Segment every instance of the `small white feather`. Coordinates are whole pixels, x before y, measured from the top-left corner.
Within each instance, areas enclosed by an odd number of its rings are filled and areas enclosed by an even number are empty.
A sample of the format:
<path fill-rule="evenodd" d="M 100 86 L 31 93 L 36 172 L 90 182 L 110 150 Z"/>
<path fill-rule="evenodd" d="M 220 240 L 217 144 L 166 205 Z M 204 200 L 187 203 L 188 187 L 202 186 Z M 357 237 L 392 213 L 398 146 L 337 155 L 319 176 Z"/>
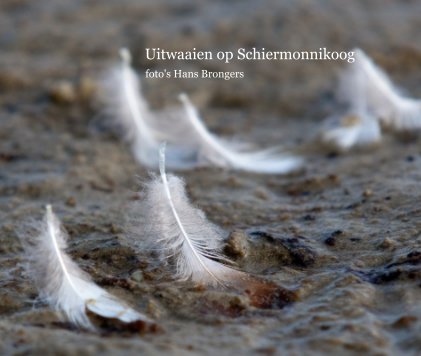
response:
<path fill-rule="evenodd" d="M 167 160 L 168 167 L 176 169 L 183 169 L 206 165 L 212 165 L 261 173 L 276 174 L 288 173 L 300 167 L 303 159 L 293 156 L 280 154 L 278 148 L 274 148 L 255 152 L 248 152 L 240 150 L 240 145 L 235 145 L 224 141 L 209 132 L 199 118 L 196 110 L 185 95 L 179 96 L 184 106 L 184 110 L 177 110 L 156 112 L 150 110 L 146 101 L 141 94 L 140 82 L 136 74 L 130 65 L 131 57 L 128 49 L 122 49 L 120 53 L 123 62 L 108 72 L 100 91 L 100 98 L 125 134 L 126 139 L 130 142 L 134 156 L 143 165 L 153 168 L 158 166 L 158 158 L 159 142 L 166 140 L 169 145 Z"/>
<path fill-rule="evenodd" d="M 344 75 L 344 84 L 353 87 L 353 83 L 358 76 L 362 74 L 365 79 L 365 93 L 367 100 L 368 110 L 380 120 L 386 126 L 399 131 L 417 130 L 421 128 L 421 101 L 403 96 L 393 84 L 385 72 L 377 66 L 374 63 L 361 49 L 355 49 L 355 62 L 350 65 L 350 70 Z M 356 91 L 348 91 L 347 99 L 352 102 L 354 95 L 363 95 Z"/>
<path fill-rule="evenodd" d="M 128 49 L 124 48 L 120 50 L 121 63 L 109 70 L 102 82 L 100 93 L 100 101 L 105 104 L 109 115 L 113 117 L 115 124 L 120 127 L 126 139 L 131 145 L 132 151 L 137 161 L 143 165 L 153 168 L 157 168 L 158 164 L 158 160 L 159 142 L 167 136 L 162 130 L 162 126 L 155 113 L 151 111 L 147 102 L 142 95 L 140 81 L 137 75 L 131 66 L 131 55 Z M 181 147 L 172 147 L 170 151 L 170 166 L 177 168 L 184 168 L 192 166 L 191 152 Z"/>
<path fill-rule="evenodd" d="M 289 155 L 283 155 L 278 152 L 280 148 L 272 148 L 254 152 L 237 150 L 239 147 L 224 141 L 208 131 L 200 118 L 196 109 L 185 94 L 181 94 L 179 97 L 184 106 L 186 114 L 184 124 L 188 129 L 189 135 L 184 138 L 198 153 L 198 164 L 203 165 L 215 165 L 220 167 L 236 169 L 253 172 L 271 174 L 281 174 L 288 173 L 297 169 L 301 166 L 303 161 L 301 158 Z"/>
<path fill-rule="evenodd" d="M 331 145 L 343 151 L 347 151 L 353 147 L 371 145 L 380 142 L 381 138 L 381 130 L 378 120 L 366 112 L 361 112 L 358 114 L 352 114 L 350 113 L 341 117 L 328 118 L 325 123 L 321 136 L 322 141 L 326 144 Z"/>
<path fill-rule="evenodd" d="M 136 213 L 140 213 L 142 217 L 142 224 L 137 226 L 129 242 L 138 250 L 151 249 L 156 250 L 163 262 L 173 261 L 175 266 L 175 274 L 177 279 L 184 280 L 190 279 L 196 283 L 207 285 L 225 285 L 239 278 L 245 278 L 245 274 L 227 266 L 217 260 L 228 262 L 220 253 L 220 249 L 224 235 L 221 229 L 207 220 L 204 213 L 191 205 L 187 196 L 184 182 L 181 178 L 171 175 L 167 176 L 165 169 L 165 146 L 161 146 L 160 155 L 160 175 L 146 185 L 146 197 L 136 209 Z"/>
<path fill-rule="evenodd" d="M 81 327 L 89 328 L 93 327 L 86 313 L 86 309 L 105 318 L 118 319 L 123 322 L 128 323 L 140 320 L 149 321 L 147 317 L 129 307 L 93 282 L 88 275 L 79 268 L 64 251 L 67 246 L 66 242 L 67 238 L 66 234 L 62 229 L 59 221 L 54 214 L 50 205 L 48 205 L 40 233 L 31 245 L 27 240 L 24 244 L 27 256 L 30 262 L 28 271 L 33 278 L 40 293 L 41 298 L 57 310 L 63 312 L 69 321 Z"/>
<path fill-rule="evenodd" d="M 356 146 L 366 146 L 378 143 L 381 139 L 381 128 L 377 117 L 373 115 L 368 105 L 368 86 L 367 77 L 363 71 L 359 70 L 358 64 L 354 63 L 340 75 L 338 94 L 338 100 L 344 102 L 348 105 L 348 109 L 347 113 L 341 116 L 337 115 L 327 118 L 322 128 L 321 139 L 326 144 L 331 145 L 343 151 L 347 151 Z"/>
<path fill-rule="evenodd" d="M 146 101 L 141 94 L 141 89 L 140 82 L 136 74 L 131 67 L 131 57 L 130 53 L 126 48 L 120 49 L 121 63 L 109 70 L 103 80 L 100 92 L 100 99 L 106 106 L 108 111 L 122 131 L 127 141 L 131 144 L 133 153 L 136 159 L 143 164 L 147 166 L 152 166 L 156 165 L 156 154 L 158 151 L 159 144 L 156 140 L 154 130 L 150 123 L 152 119 L 150 110 Z"/>
<path fill-rule="evenodd" d="M 231 262 L 221 255 L 223 238 L 225 234 L 220 228 L 208 221 L 204 213 L 191 204 L 186 193 L 184 181 L 178 177 L 166 174 L 165 167 L 165 144 L 160 149 L 160 177 L 156 177 L 147 184 L 145 199 L 139 203 L 134 203 L 132 233 L 128 235 L 128 242 L 137 252 L 143 252 L 148 249 L 157 252 L 161 262 L 173 265 L 175 277 L 180 280 L 191 280 L 197 284 L 234 289 L 248 296 L 251 305 L 260 308 L 281 307 L 297 299 L 295 293 L 284 288 L 274 283 L 237 270 L 228 266 Z"/>

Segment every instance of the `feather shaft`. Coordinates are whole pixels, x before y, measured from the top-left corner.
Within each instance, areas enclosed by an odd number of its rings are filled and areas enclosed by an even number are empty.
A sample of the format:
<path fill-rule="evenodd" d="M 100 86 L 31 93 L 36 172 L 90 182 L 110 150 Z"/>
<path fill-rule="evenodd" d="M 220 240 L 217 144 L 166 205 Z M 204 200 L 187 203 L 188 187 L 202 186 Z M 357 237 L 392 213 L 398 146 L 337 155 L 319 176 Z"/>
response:
<path fill-rule="evenodd" d="M 62 254 L 57 242 L 56 230 L 54 224 L 54 216 L 52 210 L 52 206 L 47 204 L 46 208 L 46 212 L 47 224 L 50 238 L 52 243 L 61 268 L 67 281 L 77 295 L 81 297 L 81 296 L 76 287 L 73 283 L 72 278 L 71 278 L 63 259 Z"/>
<path fill-rule="evenodd" d="M 190 132 L 190 146 L 195 148 L 198 153 L 199 164 L 209 165 L 210 164 L 226 168 L 230 168 L 259 173 L 264 174 L 284 174 L 298 169 L 302 164 L 303 160 L 299 157 L 288 155 L 279 154 L 279 148 L 271 148 L 258 151 L 254 151 L 236 150 L 234 144 L 228 143 L 209 132 L 199 117 L 197 110 L 190 101 L 186 94 L 181 94 L 179 98 L 183 105 L 186 113 L 184 120 L 184 125 Z"/>
<path fill-rule="evenodd" d="M 161 146 L 159 153 L 160 155 L 160 160 L 159 165 L 160 173 L 167 198 L 171 208 L 171 210 L 184 239 L 184 240 L 188 245 L 191 251 L 194 255 L 197 260 L 206 272 L 214 279 L 219 282 L 219 280 L 210 270 L 202 260 L 201 256 L 198 253 L 194 247 L 181 221 L 174 204 L 169 187 L 165 167 L 165 144 Z"/>
<path fill-rule="evenodd" d="M 43 224 L 41 230 L 34 243 L 24 241 L 24 245 L 31 268 L 27 270 L 36 283 L 41 296 L 45 300 L 57 310 L 63 313 L 73 323 L 84 328 L 94 328 L 86 312 L 88 310 L 104 318 L 117 319 L 124 323 L 141 322 L 149 322 L 148 318 L 127 306 L 121 301 L 94 283 L 89 276 L 78 267 L 64 251 L 66 247 L 66 233 L 61 229 L 60 222 L 54 214 L 51 205 L 47 205 Z"/>
<path fill-rule="evenodd" d="M 231 262 L 220 254 L 222 246 L 223 231 L 207 220 L 203 212 L 192 206 L 187 196 L 183 180 L 173 175 L 167 175 L 165 168 L 165 143 L 160 147 L 160 176 L 154 178 L 146 184 L 146 193 L 143 202 L 134 202 L 132 221 L 135 225 L 131 234 L 127 234 L 127 242 L 137 251 L 141 253 L 151 248 L 162 263 L 172 265 L 176 279 L 183 281 L 190 280 L 194 283 L 221 288 L 228 288 L 236 290 L 248 296 L 251 305 L 260 308 L 282 307 L 298 298 L 296 294 L 269 281 L 263 280 L 229 266 Z M 149 227 L 143 222 L 149 222 Z"/>
<path fill-rule="evenodd" d="M 121 62 L 119 66 L 108 72 L 106 79 L 103 84 L 100 99 L 105 103 L 118 126 L 122 129 L 131 146 L 134 156 L 141 164 L 151 168 L 156 168 L 159 164 L 158 160 L 159 142 L 163 140 L 168 142 L 167 166 L 176 169 L 187 169 L 199 166 L 208 166 L 212 165 L 266 174 L 281 174 L 290 172 L 297 169 L 302 164 L 302 158 L 276 153 L 277 149 L 273 149 L 250 152 L 238 150 L 239 146 L 226 142 L 209 132 L 206 127 L 200 119 L 196 109 L 190 102 L 185 94 L 180 95 L 180 99 L 183 105 L 183 110 L 169 110 L 158 112 L 150 110 L 146 101 L 141 95 L 140 86 L 140 80 L 131 66 L 131 58 L 130 53 L 126 48 L 120 51 Z"/>

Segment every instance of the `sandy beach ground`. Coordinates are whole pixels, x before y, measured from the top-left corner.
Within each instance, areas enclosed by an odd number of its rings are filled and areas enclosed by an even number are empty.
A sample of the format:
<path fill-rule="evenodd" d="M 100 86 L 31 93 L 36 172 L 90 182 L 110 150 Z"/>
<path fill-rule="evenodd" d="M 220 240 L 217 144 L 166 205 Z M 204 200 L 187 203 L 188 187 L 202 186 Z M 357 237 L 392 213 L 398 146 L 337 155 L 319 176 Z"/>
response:
<path fill-rule="evenodd" d="M 282 145 L 305 156 L 307 163 L 302 171 L 286 176 L 262 175 L 212 168 L 203 168 L 178 173 L 186 180 L 191 201 L 227 233 L 225 253 L 243 270 L 254 273 L 294 292 L 297 301 L 284 307 L 264 309 L 252 306 L 245 296 L 234 292 L 196 288 L 192 283 L 175 283 L 170 272 L 152 263 L 149 252 L 139 255 L 124 244 L 126 214 L 148 172 L 133 159 L 129 148 L 103 121 L 103 109 L 94 101 L 99 75 L 118 61 L 118 49 L 124 45 L 132 50 L 136 70 L 172 68 L 176 64 L 145 60 L 144 47 L 186 50 L 196 47 L 208 50 L 235 50 L 240 47 L 307 50 L 325 47 L 335 51 L 362 47 L 398 84 L 414 97 L 421 97 L 421 2 L 413 0 L 399 1 L 221 1 L 106 0 L 102 1 L 1 0 L 0 8 L 0 355 L 105 355 L 174 354 L 242 355 L 255 354 L 412 355 L 421 354 L 421 140 L 397 137 L 386 133 L 379 147 L 340 155 L 313 142 L 324 118 L 338 110 L 334 99 L 336 74 L 346 64 L 339 61 L 288 62 L 176 63 L 183 70 L 245 71 L 245 79 L 224 81 L 200 79 L 142 80 L 144 93 L 154 109 L 176 104 L 179 92 L 188 92 L 212 132 L 261 145 Z M 68 254 L 100 285 L 157 321 L 159 332 L 140 333 L 104 327 L 97 332 L 76 329 L 46 305 L 37 300 L 37 289 L 24 273 L 25 261 L 18 236 L 26 234 L 31 219 L 41 219 L 45 204 L 51 203 L 70 235 Z"/>

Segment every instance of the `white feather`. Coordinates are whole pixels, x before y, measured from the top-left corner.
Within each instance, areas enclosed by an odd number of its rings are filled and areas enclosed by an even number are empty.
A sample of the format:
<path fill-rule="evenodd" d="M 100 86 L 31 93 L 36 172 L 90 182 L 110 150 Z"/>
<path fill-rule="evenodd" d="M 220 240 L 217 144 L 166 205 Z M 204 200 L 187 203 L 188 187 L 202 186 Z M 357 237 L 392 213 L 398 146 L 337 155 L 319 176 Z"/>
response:
<path fill-rule="evenodd" d="M 189 100 L 186 94 L 181 94 L 179 97 L 184 106 L 186 115 L 184 124 L 188 129 L 189 135 L 183 139 L 189 143 L 198 153 L 198 164 L 203 165 L 208 165 L 210 164 L 226 168 L 230 168 L 260 173 L 275 174 L 288 173 L 300 167 L 302 163 L 302 159 L 298 157 L 286 155 L 282 155 L 276 152 L 279 148 L 274 148 L 253 152 L 239 151 L 235 150 L 235 145 L 228 143 L 209 132 L 201 120 L 196 109 Z"/>
<path fill-rule="evenodd" d="M 131 67 L 131 57 L 130 52 L 126 49 L 120 49 L 121 63 L 111 69 L 107 74 L 103 82 L 100 93 L 102 102 L 106 104 L 108 110 L 122 130 L 125 137 L 132 147 L 133 154 L 138 161 L 147 166 L 153 166 L 156 162 L 156 155 L 158 151 L 159 143 L 156 141 L 154 131 L 150 124 L 151 120 L 151 114 L 146 100 L 142 97 L 140 83 L 136 74 Z"/>
<path fill-rule="evenodd" d="M 133 153 L 136 159 L 143 165 L 154 168 L 158 166 L 158 158 L 159 142 L 166 140 L 169 144 L 167 163 L 168 167 L 176 169 L 183 169 L 206 165 L 212 165 L 262 173 L 287 173 L 297 169 L 302 163 L 302 159 L 297 157 L 279 154 L 277 148 L 255 152 L 235 151 L 241 146 L 228 143 L 208 132 L 199 118 L 195 109 L 184 94 L 180 96 L 184 106 L 184 110 L 154 112 L 150 110 L 146 101 L 141 95 L 140 82 L 136 74 L 130 66 L 131 57 L 127 48 L 120 51 L 122 63 L 109 71 L 100 91 L 100 97 L 125 134 L 126 139 L 131 143 Z"/>
<path fill-rule="evenodd" d="M 341 117 L 328 118 L 324 126 L 321 136 L 322 141 L 327 144 L 331 145 L 341 150 L 346 151 L 356 146 L 364 146 L 378 143 L 381 139 L 381 129 L 377 120 L 367 112 L 361 112 L 358 114 L 353 114 L 349 113 Z"/>
<path fill-rule="evenodd" d="M 145 200 L 139 203 L 135 203 L 135 219 L 132 234 L 128 236 L 128 242 L 138 251 L 153 250 L 158 253 L 161 262 L 173 264 L 175 268 L 174 272 L 177 279 L 182 280 L 191 280 L 197 284 L 234 289 L 248 296 L 251 305 L 260 308 L 281 307 L 297 299 L 295 293 L 279 286 L 272 282 L 260 279 L 247 273 L 239 271 L 228 266 L 231 262 L 221 255 L 222 241 L 225 234 L 221 229 L 207 220 L 205 214 L 200 210 L 192 206 L 187 197 L 184 180 L 172 175 L 167 176 L 165 169 L 165 145 L 161 146 L 160 153 L 160 177 L 156 177 L 146 185 L 146 193 Z M 139 225 L 139 217 L 143 218 Z"/>
<path fill-rule="evenodd" d="M 365 146 L 374 144 L 380 142 L 381 138 L 381 128 L 377 119 L 370 110 L 367 100 L 368 91 L 369 89 L 366 75 L 358 68 L 358 64 L 352 63 L 348 69 L 341 74 L 339 82 L 338 95 L 339 101 L 344 101 L 348 106 L 348 110 L 346 114 L 342 115 L 337 115 L 327 118 L 322 128 L 321 138 L 324 143 L 334 146 L 342 151 L 346 151 L 356 146 Z"/>
<path fill-rule="evenodd" d="M 166 137 L 158 120 L 155 113 L 151 111 L 146 100 L 142 96 L 140 82 L 137 75 L 131 67 L 131 56 L 129 51 L 125 48 L 120 50 L 121 63 L 110 70 L 103 81 L 100 92 L 100 99 L 106 106 L 110 114 L 114 119 L 116 123 L 122 130 L 127 141 L 131 144 L 132 152 L 139 163 L 148 167 L 156 168 L 158 165 L 158 160 L 159 142 Z M 184 168 L 192 166 L 191 152 L 181 147 L 172 147 L 170 151 L 170 166 L 176 168 Z"/>
<path fill-rule="evenodd" d="M 207 220 L 203 212 L 192 206 L 186 194 L 184 181 L 178 177 L 171 175 L 167 176 L 165 169 L 165 145 L 160 150 L 160 175 L 146 185 L 146 200 L 141 202 L 139 207 L 142 218 L 142 225 L 136 228 L 135 235 L 131 237 L 130 243 L 138 250 L 151 249 L 157 250 L 161 259 L 166 262 L 170 260 L 174 261 L 176 278 L 182 280 L 190 279 L 196 283 L 208 285 L 223 285 L 228 284 L 237 278 L 244 278 L 245 274 L 235 270 L 215 260 L 226 261 L 219 252 L 224 234 L 221 229 Z"/>
<path fill-rule="evenodd" d="M 421 100 L 417 100 L 405 97 L 400 94 L 386 74 L 360 49 L 355 49 L 355 62 L 351 64 L 351 68 L 346 77 L 345 82 L 352 87 L 352 82 L 356 76 L 360 73 L 365 76 L 366 93 L 368 109 L 386 126 L 399 131 L 404 131 L 417 129 L 421 129 Z M 356 95 L 362 95 L 355 92 L 348 92 L 348 99 Z"/>
<path fill-rule="evenodd" d="M 77 325 L 88 328 L 93 327 L 86 313 L 86 309 L 105 318 L 118 319 L 123 322 L 128 323 L 139 320 L 148 321 L 147 317 L 135 311 L 94 283 L 87 274 L 78 267 L 65 252 L 67 236 L 61 227 L 59 221 L 54 214 L 50 205 L 48 205 L 40 233 L 36 238 L 34 244 L 29 244 L 26 240 L 25 245 L 26 253 L 30 262 L 29 267 L 29 273 L 33 278 L 43 299 L 57 310 L 63 312 L 69 321 Z"/>

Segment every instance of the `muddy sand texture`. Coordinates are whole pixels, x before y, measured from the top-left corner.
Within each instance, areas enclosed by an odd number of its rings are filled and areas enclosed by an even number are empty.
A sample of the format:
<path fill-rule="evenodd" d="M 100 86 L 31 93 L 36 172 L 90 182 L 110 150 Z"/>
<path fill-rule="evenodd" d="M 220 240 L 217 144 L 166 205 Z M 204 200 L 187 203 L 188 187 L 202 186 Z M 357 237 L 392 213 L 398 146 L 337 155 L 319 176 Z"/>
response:
<path fill-rule="evenodd" d="M 152 263 L 147 251 L 140 256 L 123 244 L 125 213 L 138 188 L 138 178 L 147 179 L 149 173 L 135 162 L 127 146 L 102 124 L 100 112 L 92 103 L 97 74 L 116 60 L 117 49 L 124 45 L 132 49 L 137 69 L 170 67 L 170 63 L 145 63 L 143 49 L 148 46 L 172 49 L 233 49 L 244 46 L 292 49 L 311 49 L 325 46 L 333 50 L 361 47 L 391 74 L 392 78 L 414 96 L 421 97 L 421 3 L 416 1 L 213 1 L 57 1 L 2 0 L 0 4 L 0 310 L 0 354 L 136 355 L 145 353 L 230 355 L 235 354 L 415 354 L 421 352 L 421 210 L 420 203 L 421 157 L 419 140 L 405 140 L 387 135 L 378 148 L 342 155 L 306 144 L 312 141 L 323 117 L 337 109 L 333 100 L 335 75 L 341 63 L 325 62 L 205 64 L 208 70 L 245 70 L 247 79 L 234 81 L 190 80 L 144 80 L 145 94 L 156 109 L 176 102 L 176 95 L 184 90 L 200 108 L 211 130 L 221 135 L 235 135 L 257 143 L 296 146 L 309 158 L 304 171 L 288 176 L 264 176 L 209 168 L 183 172 L 192 201 L 229 234 L 224 252 L 244 270 L 253 272 L 294 292 L 298 301 L 282 308 L 256 309 L 246 296 L 230 291 L 216 291 L 173 282 L 169 273 Z M 97 283 L 155 319 L 163 331 L 143 334 L 104 327 L 100 333 L 78 330 L 62 320 L 46 306 L 36 300 L 36 288 L 23 274 L 22 250 L 17 236 L 30 218 L 41 218 L 45 203 L 52 203 L 70 235 L 69 254 Z M 178 64 L 185 70 L 201 70 L 198 63 Z"/>

